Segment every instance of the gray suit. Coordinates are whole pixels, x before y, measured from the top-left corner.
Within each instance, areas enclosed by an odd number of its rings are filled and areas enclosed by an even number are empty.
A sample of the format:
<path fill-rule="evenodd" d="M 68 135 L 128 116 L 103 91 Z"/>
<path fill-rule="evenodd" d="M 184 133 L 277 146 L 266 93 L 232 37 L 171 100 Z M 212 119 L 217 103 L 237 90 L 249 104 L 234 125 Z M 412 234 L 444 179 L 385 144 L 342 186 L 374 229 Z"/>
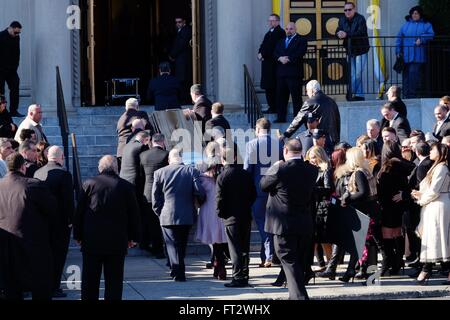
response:
<path fill-rule="evenodd" d="M 204 201 L 206 194 L 200 182 L 200 172 L 194 168 L 181 164 L 179 165 L 170 165 L 158 170 L 154 174 L 154 179 L 152 197 L 153 211 L 159 216 L 170 262 L 171 274 L 175 281 L 185 281 L 185 267 L 184 260 L 189 232 L 196 219 L 196 210 L 194 204 L 196 196 L 199 201 Z"/>

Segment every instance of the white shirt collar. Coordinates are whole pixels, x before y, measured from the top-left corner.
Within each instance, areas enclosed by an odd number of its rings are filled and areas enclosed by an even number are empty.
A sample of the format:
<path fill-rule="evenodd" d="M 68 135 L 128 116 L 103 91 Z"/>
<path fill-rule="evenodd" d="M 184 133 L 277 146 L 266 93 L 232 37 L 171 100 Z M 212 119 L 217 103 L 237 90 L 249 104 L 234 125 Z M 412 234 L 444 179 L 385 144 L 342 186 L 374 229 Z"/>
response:
<path fill-rule="evenodd" d="M 31 118 L 27 118 L 30 123 L 35 127 L 39 125 L 39 123 L 37 123 L 33 120 Z"/>
<path fill-rule="evenodd" d="M 200 99 L 204 97 L 204 95 L 203 95 L 199 97 L 195 100 L 195 103 L 197 103 Z"/>
<path fill-rule="evenodd" d="M 295 157 L 288 160 L 287 161 L 302 160 L 303 160 L 303 157 L 301 156 L 297 157 Z"/>

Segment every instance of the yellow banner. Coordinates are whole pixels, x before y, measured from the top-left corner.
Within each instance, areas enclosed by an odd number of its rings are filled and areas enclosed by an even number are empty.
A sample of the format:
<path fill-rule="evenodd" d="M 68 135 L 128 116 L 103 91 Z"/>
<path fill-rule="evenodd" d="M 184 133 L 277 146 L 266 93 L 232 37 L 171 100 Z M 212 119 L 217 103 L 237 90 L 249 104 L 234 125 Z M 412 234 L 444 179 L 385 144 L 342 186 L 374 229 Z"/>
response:
<path fill-rule="evenodd" d="M 273 13 L 277 14 L 281 16 L 281 0 L 273 0 Z"/>

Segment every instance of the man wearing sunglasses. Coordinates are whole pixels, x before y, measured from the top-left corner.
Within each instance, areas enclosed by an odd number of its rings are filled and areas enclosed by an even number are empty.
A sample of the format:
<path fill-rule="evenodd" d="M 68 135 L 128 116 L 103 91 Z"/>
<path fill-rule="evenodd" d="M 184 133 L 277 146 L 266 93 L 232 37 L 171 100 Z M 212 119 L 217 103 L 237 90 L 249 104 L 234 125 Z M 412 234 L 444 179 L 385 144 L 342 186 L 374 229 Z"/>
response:
<path fill-rule="evenodd" d="M 357 13 L 355 4 L 351 2 L 346 2 L 344 9 L 345 16 L 340 19 L 336 34 L 337 38 L 344 40 L 343 44 L 347 52 L 351 66 L 351 92 L 348 92 L 347 97 L 347 101 L 358 101 L 365 100 L 363 96 L 364 92 L 363 87 L 363 71 L 367 65 L 367 54 L 370 49 L 366 19 L 361 14 Z M 349 49 L 349 39 L 351 39 L 351 46 Z"/>
<path fill-rule="evenodd" d="M 0 33 L 0 94 L 5 95 L 5 84 L 8 85 L 10 92 L 10 113 L 12 117 L 25 117 L 18 112 L 19 100 L 19 90 L 20 80 L 17 72 L 20 60 L 20 37 L 22 26 L 18 21 L 13 21 L 7 29 Z"/>

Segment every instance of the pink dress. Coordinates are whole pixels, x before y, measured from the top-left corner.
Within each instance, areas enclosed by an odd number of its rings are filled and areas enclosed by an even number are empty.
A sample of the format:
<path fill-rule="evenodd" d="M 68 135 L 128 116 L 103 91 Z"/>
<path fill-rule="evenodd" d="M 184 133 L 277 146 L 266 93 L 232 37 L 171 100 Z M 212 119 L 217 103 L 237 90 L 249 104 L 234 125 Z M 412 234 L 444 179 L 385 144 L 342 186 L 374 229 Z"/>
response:
<path fill-rule="evenodd" d="M 222 220 L 217 216 L 216 209 L 216 181 L 212 178 L 203 174 L 201 177 L 201 182 L 203 187 L 206 191 L 206 201 L 200 208 L 196 234 L 196 239 L 204 244 L 220 244 L 227 243 L 227 239 L 224 226 Z"/>

